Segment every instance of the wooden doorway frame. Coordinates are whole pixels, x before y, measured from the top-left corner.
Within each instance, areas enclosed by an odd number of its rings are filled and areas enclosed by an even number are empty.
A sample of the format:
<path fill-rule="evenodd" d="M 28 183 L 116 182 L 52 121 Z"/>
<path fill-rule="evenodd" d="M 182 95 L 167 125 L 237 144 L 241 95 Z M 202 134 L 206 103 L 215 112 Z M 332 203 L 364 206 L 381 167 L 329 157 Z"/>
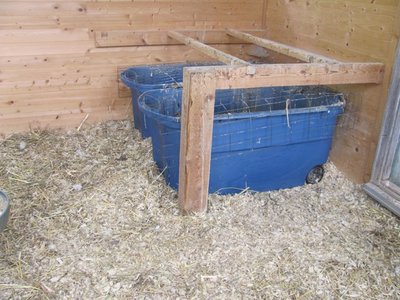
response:
<path fill-rule="evenodd" d="M 395 157 L 396 151 L 400 141 L 400 54 L 400 42 L 397 48 L 396 58 L 392 76 L 392 80 L 387 103 L 379 142 L 373 167 L 371 181 L 364 186 L 364 190 L 372 197 L 385 207 L 392 211 L 395 215 L 400 216 L 400 187 L 390 181 L 390 174 Z"/>

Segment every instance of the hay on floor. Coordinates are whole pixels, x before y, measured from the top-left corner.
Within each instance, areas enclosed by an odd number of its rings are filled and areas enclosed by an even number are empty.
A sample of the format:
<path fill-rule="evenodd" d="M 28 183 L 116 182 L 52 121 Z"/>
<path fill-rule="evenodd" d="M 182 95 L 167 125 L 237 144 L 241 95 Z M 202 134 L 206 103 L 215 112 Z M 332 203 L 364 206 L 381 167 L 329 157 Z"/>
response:
<path fill-rule="evenodd" d="M 86 125 L 78 132 L 37 132 L 14 136 L 0 142 L 0 188 L 7 191 L 12 201 L 11 216 L 7 229 L 0 235 L 0 299 L 37 298 L 78 299 L 113 298 L 180 299 L 199 298 L 203 299 L 272 298 L 326 299 L 351 298 L 400 299 L 400 221 L 364 194 L 359 185 L 352 184 L 329 163 L 324 180 L 320 184 L 285 190 L 253 194 L 247 193 L 231 196 L 210 195 L 209 213 L 203 216 L 179 217 L 176 192 L 166 186 L 151 158 L 151 146 L 149 140 L 141 140 L 128 121 L 91 126 Z"/>

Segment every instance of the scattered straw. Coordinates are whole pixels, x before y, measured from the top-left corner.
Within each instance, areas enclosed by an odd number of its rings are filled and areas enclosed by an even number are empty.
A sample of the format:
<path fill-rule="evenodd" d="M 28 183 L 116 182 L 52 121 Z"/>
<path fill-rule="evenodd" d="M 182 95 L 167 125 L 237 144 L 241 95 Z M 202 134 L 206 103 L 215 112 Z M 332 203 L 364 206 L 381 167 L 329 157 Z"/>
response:
<path fill-rule="evenodd" d="M 234 196 L 210 196 L 210 211 L 206 216 L 188 217 L 178 216 L 177 193 L 165 185 L 151 158 L 151 146 L 148 140 L 141 140 L 137 132 L 131 129 L 129 122 L 110 122 L 96 126 L 84 126 L 81 131 L 64 134 L 53 132 L 35 132 L 24 135 L 15 135 L 0 143 L 0 187 L 8 192 L 12 202 L 10 221 L 6 230 L 0 234 L 0 299 L 34 298 L 81 299 L 107 298 L 130 299 L 134 298 L 159 299 L 178 298 L 225 299 L 229 298 L 324 299 L 351 298 L 394 299 L 400 297 L 400 221 L 365 195 L 358 185 L 352 184 L 338 172 L 332 164 L 328 164 L 325 179 L 316 185 L 266 193 L 244 193 Z M 19 146 L 22 140 L 27 144 L 21 151 Z"/>
<path fill-rule="evenodd" d="M 85 118 L 83 119 L 77 129 L 78 133 L 79 132 L 81 128 L 86 121 L 89 117 L 89 114 L 86 114 Z"/>

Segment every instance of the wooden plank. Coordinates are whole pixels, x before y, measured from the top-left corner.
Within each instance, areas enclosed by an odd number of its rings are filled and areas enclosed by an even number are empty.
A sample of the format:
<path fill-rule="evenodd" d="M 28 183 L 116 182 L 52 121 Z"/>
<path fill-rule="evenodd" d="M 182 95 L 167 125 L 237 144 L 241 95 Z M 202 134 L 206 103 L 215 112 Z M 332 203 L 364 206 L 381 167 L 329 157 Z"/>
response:
<path fill-rule="evenodd" d="M 43 17 L 51 15 L 82 15 L 86 14 L 86 5 L 85 1 L 66 1 L 55 3 L 52 1 L 42 1 L 44 2 L 30 1 L 19 2 L 13 1 L 1 1 L 0 6 L 0 16 L 43 16 Z"/>
<path fill-rule="evenodd" d="M 88 29 L 66 29 L 33 29 L 25 30 L 21 29 L 15 30 L 8 30 L 0 29 L 0 39 L 2 44 L 19 43 L 43 43 L 41 44 L 50 42 L 54 43 L 56 42 L 79 41 L 85 41 L 89 40 L 89 33 Z"/>
<path fill-rule="evenodd" d="M 159 29 L 170 30 L 174 28 L 199 30 L 204 29 L 224 28 L 230 26 L 237 28 L 261 28 L 261 14 L 262 0 L 246 1 L 246 9 L 243 9 L 243 1 L 214 0 L 206 1 L 184 1 L 180 0 L 170 1 L 157 1 L 151 0 L 143 1 L 105 1 L 101 2 L 95 1 L 47 1 L 0 1 L 0 28 L 9 29 L 88 28 L 96 30 L 112 30 L 121 29 L 140 30 Z"/>
<path fill-rule="evenodd" d="M 87 94 L 80 92 L 80 94 L 76 93 L 76 91 L 69 91 L 63 95 L 57 96 L 51 99 L 42 99 L 38 98 L 30 99 L 30 95 L 26 95 L 27 99 L 18 100 L 16 99 L 12 101 L 0 103 L 0 120 L 4 118 L 7 119 L 15 117 L 32 116 L 38 115 L 43 116 L 56 112 L 67 111 L 71 113 L 89 112 L 98 107 L 103 107 L 111 111 L 115 105 L 120 103 L 129 104 L 130 102 L 130 98 L 119 98 L 118 95 L 108 95 L 112 93 L 99 94 L 103 89 L 98 89 L 98 96 L 93 93 L 89 98 Z"/>
<path fill-rule="evenodd" d="M 0 48 L 0 56 L 22 56 L 31 55 L 54 54 L 62 54 L 79 53 L 83 55 L 91 48 L 93 47 L 93 41 L 87 40 L 81 41 L 66 41 L 54 43 L 36 43 L 32 42 L 22 43 L 2 44 Z"/>
<path fill-rule="evenodd" d="M 243 23 L 244 28 L 260 28 L 261 24 L 261 14 L 262 0 L 255 0 L 246 2 L 246 9 L 243 9 L 243 1 L 209 1 L 200 3 L 193 1 L 133 1 L 133 3 L 116 1 L 110 2 L 91 2 L 87 4 L 88 15 L 94 17 L 91 24 L 91 28 L 98 28 L 99 22 L 106 23 L 109 25 L 102 28 L 106 30 L 117 29 L 113 27 L 120 20 L 125 19 L 126 29 L 139 30 L 151 29 L 155 30 L 162 29 L 166 30 L 187 29 L 203 29 L 224 28 L 229 23 L 234 24 L 235 28 L 239 28 L 237 23 Z"/>
<path fill-rule="evenodd" d="M 225 63 L 229 65 L 245 65 L 250 63 L 223 52 L 219 50 L 204 44 L 180 33 L 172 31 L 168 32 L 168 36 L 178 41 L 183 43 L 188 46 L 198 50 L 211 57 Z"/>
<path fill-rule="evenodd" d="M 152 45 L 150 46 L 161 45 L 180 45 L 184 43 L 168 37 L 168 31 L 162 30 L 158 31 L 150 30 L 137 31 L 125 30 L 114 30 L 112 31 L 95 31 L 94 35 L 96 47 L 100 48 L 109 47 L 141 46 Z M 192 38 L 206 44 L 243 44 L 248 43 L 241 40 L 227 35 L 224 30 L 205 30 L 189 31 L 181 31 L 184 35 Z M 252 34 L 259 35 L 263 34 L 265 30 L 249 30 Z"/>
<path fill-rule="evenodd" d="M 185 214 L 206 212 L 207 205 L 212 138 L 215 93 L 216 89 L 254 88 L 261 87 L 334 84 L 376 83 L 380 83 L 383 77 L 384 65 L 378 63 L 352 64 L 347 63 L 335 64 L 297 64 L 234 66 L 196 67 L 186 68 L 184 75 L 184 93 L 181 126 L 181 133 L 179 179 L 179 200 L 181 211 Z"/>
<path fill-rule="evenodd" d="M 126 14 L 114 15 L 106 15 L 100 16 L 87 14 L 89 15 L 81 15 L 73 16 L 67 15 L 55 16 L 51 15 L 43 16 L 0 16 L 0 28 L 5 29 L 23 29 L 72 28 L 89 28 L 96 30 L 108 31 L 113 30 L 171 30 L 171 28 L 190 30 L 196 30 L 205 29 L 212 30 L 218 28 L 224 28 L 229 27 L 236 28 L 259 29 L 260 25 L 252 19 L 255 15 L 243 15 L 238 19 L 233 17 L 221 19 L 216 15 L 207 19 L 177 19 L 173 17 L 166 17 L 154 19 L 150 16 L 139 16 Z M 0 2 L 0 10 L 1 8 L 1 0 Z"/>
<path fill-rule="evenodd" d="M 1 125 L 0 138 L 4 138 L 12 133 L 29 131 L 33 129 L 64 129 L 76 128 L 88 114 L 86 112 L 75 114 L 73 114 L 66 112 L 61 113 L 56 113 L 48 115 L 44 115 L 39 118 L 36 115 L 24 117 L 19 116 L 15 118 L 3 119 L 1 121 Z M 121 105 L 109 111 L 107 107 L 103 107 L 92 110 L 89 114 L 86 124 L 91 124 L 99 122 L 103 122 L 109 120 L 118 120 L 131 118 L 131 109 L 126 105 Z"/>
<path fill-rule="evenodd" d="M 0 70 L 5 72 L 11 69 L 17 71 L 24 70 L 23 75 L 27 72 L 34 71 L 40 68 L 51 69 L 51 72 L 59 71 L 59 68 L 66 67 L 76 67 L 78 70 L 81 66 L 94 65 L 113 67 L 123 65 L 127 66 L 132 65 L 138 65 L 164 63 L 172 63 L 190 61 L 213 60 L 196 50 L 182 45 L 172 45 L 167 47 L 162 46 L 142 47 L 127 47 L 95 48 L 91 49 L 84 55 L 71 53 L 60 55 L 56 54 L 48 55 L 4 56 L 0 56 Z M 247 59 L 246 52 L 253 47 L 249 44 L 244 45 L 238 44 L 226 44 L 222 45 L 214 45 L 212 46 L 224 52 L 228 52 L 243 59 Z"/>
<path fill-rule="evenodd" d="M 226 32 L 230 35 L 239 39 L 245 40 L 246 41 L 271 50 L 308 62 L 338 63 L 336 60 L 297 48 L 280 43 L 270 40 L 257 37 L 247 33 L 232 29 L 227 29 Z"/>
<path fill-rule="evenodd" d="M 296 25 L 302 31 L 299 33 L 290 32 L 291 30 L 283 28 L 277 29 L 275 37 L 270 36 L 271 39 L 279 38 L 281 36 L 285 36 L 285 43 L 295 44 L 300 47 L 305 47 L 313 51 L 317 51 L 333 58 L 334 57 L 341 60 L 348 59 L 347 61 L 370 61 L 376 60 L 381 61 L 388 58 L 382 54 L 389 52 L 393 45 L 391 45 L 394 34 L 386 31 L 379 35 L 379 32 L 373 31 L 368 31 L 361 28 L 356 25 L 348 31 L 341 29 L 337 29 L 333 26 L 327 26 L 317 29 L 313 28 L 309 23 Z M 317 34 L 322 37 L 315 40 Z M 356 34 L 350 33 L 352 29 Z M 379 43 L 375 42 L 379 39 Z"/>
<path fill-rule="evenodd" d="M 207 73 L 211 72 L 215 74 L 216 85 L 218 89 L 254 88 L 268 86 L 285 86 L 308 85 L 325 85 L 352 84 L 373 83 L 377 84 L 382 82 L 384 73 L 384 65 L 380 63 L 354 63 L 320 64 L 314 63 L 306 64 L 302 63 L 300 64 L 274 64 L 266 65 L 234 66 L 230 67 L 224 66 L 200 67 L 194 67 L 190 70 L 201 73 Z"/>
<path fill-rule="evenodd" d="M 213 74 L 203 73 L 195 73 L 184 70 L 184 86 L 182 107 L 181 130 L 180 156 L 179 177 L 179 200 L 181 212 L 184 214 L 201 213 L 207 211 L 208 189 L 208 184 L 209 180 L 212 137 L 215 97 L 215 82 Z"/>

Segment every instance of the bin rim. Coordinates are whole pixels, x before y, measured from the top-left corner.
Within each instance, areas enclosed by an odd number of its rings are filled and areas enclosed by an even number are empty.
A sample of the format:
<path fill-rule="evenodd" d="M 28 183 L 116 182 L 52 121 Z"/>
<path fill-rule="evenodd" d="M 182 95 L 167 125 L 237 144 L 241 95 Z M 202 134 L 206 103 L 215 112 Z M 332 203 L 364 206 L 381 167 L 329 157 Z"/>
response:
<path fill-rule="evenodd" d="M 135 89 L 142 87 L 150 87 L 153 89 L 157 89 L 176 88 L 181 88 L 183 87 L 182 82 L 166 83 L 159 84 L 161 83 L 155 84 L 139 83 L 135 80 L 132 79 L 128 77 L 126 71 L 129 71 L 127 70 L 126 70 L 120 74 L 120 77 L 122 81 L 127 87 Z"/>
<path fill-rule="evenodd" d="M 135 71 L 145 71 L 151 69 L 163 67 L 177 67 L 175 68 L 183 67 L 208 66 L 223 65 L 219 62 L 215 61 L 194 61 L 192 62 L 170 63 L 147 65 L 142 65 L 132 66 L 124 70 L 120 73 L 120 77 L 124 84 L 130 88 L 145 87 L 160 88 L 158 89 L 169 88 L 182 88 L 183 86 L 182 81 L 178 81 L 171 83 L 166 83 L 162 84 L 158 83 L 153 84 L 145 83 L 139 83 L 131 79 L 126 75 L 130 72 Z"/>
<path fill-rule="evenodd" d="M 223 113 L 225 114 L 214 114 L 214 122 L 216 121 L 250 119 L 260 118 L 272 116 L 287 115 L 292 115 L 309 113 L 320 112 L 328 112 L 332 110 L 337 110 L 339 114 L 343 112 L 345 103 L 344 101 L 343 94 L 338 93 L 335 97 L 338 101 L 334 103 L 329 105 L 323 105 L 314 107 L 296 108 L 290 108 L 287 110 L 284 109 L 271 111 L 249 112 Z M 163 114 L 157 112 L 149 107 L 144 100 L 146 95 L 142 94 L 139 98 L 139 108 L 142 112 L 150 117 L 155 118 L 159 120 L 171 121 L 176 123 L 180 123 L 181 116 L 176 117 Z M 151 90 L 153 91 L 148 91 L 148 93 L 156 92 L 156 90 Z"/>

